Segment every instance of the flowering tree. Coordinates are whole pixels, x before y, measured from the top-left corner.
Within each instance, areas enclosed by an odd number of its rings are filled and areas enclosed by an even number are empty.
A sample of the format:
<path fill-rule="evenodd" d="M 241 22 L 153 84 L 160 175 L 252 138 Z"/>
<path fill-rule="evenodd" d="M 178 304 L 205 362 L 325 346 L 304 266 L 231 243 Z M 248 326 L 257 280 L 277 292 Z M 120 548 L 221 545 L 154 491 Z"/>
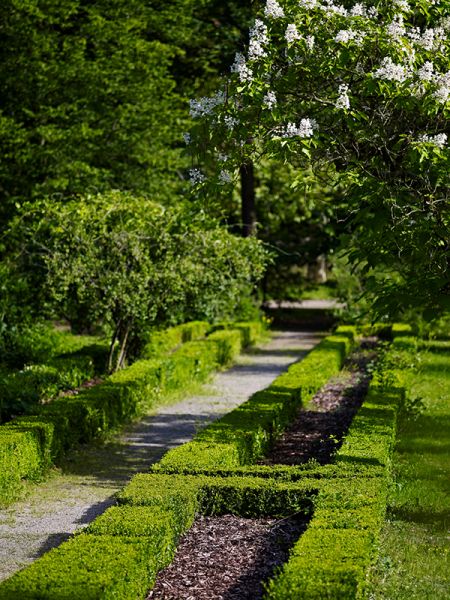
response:
<path fill-rule="evenodd" d="M 191 180 L 198 193 L 215 194 L 233 184 L 239 169 L 265 156 L 280 158 L 297 166 L 311 162 L 340 176 L 348 192 L 348 218 L 351 223 L 352 242 L 350 256 L 366 276 L 366 288 L 376 293 L 378 309 L 393 309 L 400 304 L 443 309 L 449 302 L 450 155 L 447 142 L 450 89 L 449 51 L 450 9 L 448 2 L 434 0 L 384 0 L 367 4 L 347 2 L 342 5 L 329 0 L 267 0 L 264 10 L 251 28 L 246 54 L 238 53 L 225 86 L 215 96 L 191 101 L 191 115 L 197 123 L 187 140 L 198 163 L 190 172 Z"/>

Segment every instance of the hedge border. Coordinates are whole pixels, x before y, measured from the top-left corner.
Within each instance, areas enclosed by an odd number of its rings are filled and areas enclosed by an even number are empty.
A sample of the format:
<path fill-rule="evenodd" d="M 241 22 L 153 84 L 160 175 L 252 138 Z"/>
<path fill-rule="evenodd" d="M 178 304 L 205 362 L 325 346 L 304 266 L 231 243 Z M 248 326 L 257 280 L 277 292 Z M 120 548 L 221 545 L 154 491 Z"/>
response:
<path fill-rule="evenodd" d="M 46 405 L 39 406 L 34 414 L 20 417 L 0 427 L 0 504 L 7 505 L 19 497 L 23 479 L 34 480 L 42 476 L 51 464 L 76 444 L 89 442 L 128 421 L 142 415 L 158 403 L 162 397 L 192 385 L 192 381 L 203 382 L 214 369 L 229 366 L 241 349 L 241 333 L 239 329 L 213 333 L 213 339 L 207 338 L 202 341 L 187 341 L 159 359 L 140 359 L 129 367 L 112 375 L 99 385 L 80 391 L 77 395 L 61 397 Z M 206 325 L 200 321 L 174 328 L 187 340 L 206 331 Z M 173 340 L 171 332 L 168 337 Z"/>
<path fill-rule="evenodd" d="M 0 585 L 0 599 L 9 600 L 16 597 L 57 599 L 81 596 L 87 600 L 101 597 L 125 599 L 140 598 L 153 583 L 157 571 L 171 560 L 179 535 L 189 527 L 197 512 L 220 514 L 226 511 L 249 515 L 277 513 L 285 517 L 291 511 L 310 512 L 314 503 L 314 513 L 307 531 L 295 546 L 283 569 L 268 585 L 267 598 L 283 600 L 290 598 L 359 598 L 363 594 L 367 570 L 373 558 L 377 538 L 384 517 L 397 410 L 404 396 L 402 389 L 386 391 L 374 384 L 353 422 L 331 469 L 311 467 L 310 474 L 316 469 L 316 477 L 292 477 L 297 468 L 284 468 L 285 480 L 252 476 L 241 466 L 241 473 L 224 477 L 218 475 L 142 474 L 135 476 L 118 496 L 119 505 L 111 508 L 93 522 L 87 529 Z M 109 558 L 120 556 L 120 568 Z M 361 475 L 360 465 L 365 465 L 370 468 Z M 120 569 L 127 575 L 118 581 Z"/>
<path fill-rule="evenodd" d="M 269 387 L 254 394 L 250 399 L 203 430 L 191 441 L 169 451 L 154 468 L 154 472 L 175 473 L 204 473 L 237 468 L 253 463 L 264 454 L 293 418 L 301 404 L 306 402 L 327 382 L 329 378 L 340 370 L 347 355 L 353 346 L 356 334 L 355 327 L 340 327 L 334 335 L 324 338 L 306 357 L 290 366 L 287 372 L 277 377 Z"/>

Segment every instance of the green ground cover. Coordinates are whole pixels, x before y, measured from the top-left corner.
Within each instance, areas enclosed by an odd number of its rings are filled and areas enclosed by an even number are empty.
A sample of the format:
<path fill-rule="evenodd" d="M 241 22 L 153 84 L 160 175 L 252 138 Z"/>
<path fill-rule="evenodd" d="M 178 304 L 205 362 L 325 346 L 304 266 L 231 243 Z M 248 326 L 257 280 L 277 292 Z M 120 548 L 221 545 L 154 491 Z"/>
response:
<path fill-rule="evenodd" d="M 450 462 L 449 443 L 450 421 L 450 342 L 429 343 L 417 354 L 414 349 L 406 351 L 410 366 L 403 371 L 402 376 L 412 398 L 421 400 L 423 410 L 414 418 L 405 416 L 401 419 L 396 449 L 393 462 L 394 482 L 389 500 L 388 517 L 382 532 L 379 561 L 372 577 L 370 597 L 376 600 L 444 600 L 450 597 L 450 547 L 448 533 L 450 522 L 449 498 L 450 494 Z"/>

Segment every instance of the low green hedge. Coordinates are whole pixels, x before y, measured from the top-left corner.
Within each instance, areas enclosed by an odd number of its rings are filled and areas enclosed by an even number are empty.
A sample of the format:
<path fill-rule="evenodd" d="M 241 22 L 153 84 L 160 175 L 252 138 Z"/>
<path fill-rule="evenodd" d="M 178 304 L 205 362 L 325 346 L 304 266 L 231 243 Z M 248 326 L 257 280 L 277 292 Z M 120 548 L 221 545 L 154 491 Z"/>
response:
<path fill-rule="evenodd" d="M 30 412 L 40 403 L 51 401 L 62 391 L 76 388 L 86 381 L 93 378 L 96 373 L 95 365 L 93 359 L 87 355 L 76 356 L 69 355 L 53 359 L 49 364 L 41 365 L 40 364 L 27 366 L 23 370 L 10 373 L 6 375 L 0 376 L 0 421 L 7 421 L 14 415 Z"/>
<path fill-rule="evenodd" d="M 156 572 L 170 562 L 180 535 L 189 528 L 198 513 L 213 515 L 232 513 L 248 517 L 267 515 L 283 518 L 298 513 L 313 515 L 307 530 L 292 549 L 289 560 L 267 586 L 266 599 L 288 600 L 292 598 L 345 600 L 363 597 L 367 570 L 373 559 L 379 532 L 384 516 L 389 485 L 389 468 L 395 432 L 396 412 L 404 397 L 401 391 L 386 391 L 374 384 L 356 416 L 332 465 L 322 466 L 312 464 L 295 467 L 242 466 L 205 475 L 154 473 L 136 475 L 118 496 L 119 505 L 109 509 L 79 534 L 0 585 L 0 599 L 23 598 L 124 598 L 128 600 L 143 598 L 155 579 Z M 214 442 L 211 437 L 209 451 L 219 455 L 228 445 Z M 261 420 L 265 418 L 264 402 L 259 404 Z M 229 425 L 237 430 L 239 422 L 234 416 Z M 322 344 L 327 353 L 331 350 L 329 344 Z M 225 434 L 223 421 L 218 430 Z M 258 418 L 255 404 L 255 413 L 248 419 Z M 291 402 L 295 393 L 287 392 Z"/>
<path fill-rule="evenodd" d="M 322 479 L 319 492 L 314 505 L 314 514 L 307 531 L 294 546 L 289 560 L 276 577 L 269 582 L 266 600 L 286 600 L 290 598 L 348 600 L 363 597 L 368 569 L 375 557 L 377 543 L 385 514 L 390 478 L 390 464 L 395 436 L 397 411 L 403 400 L 403 393 L 386 393 L 376 386 L 369 394 L 355 418 L 335 461 L 336 468 L 335 477 Z M 377 467 L 376 471 L 361 472 L 360 466 L 368 465 Z"/>
<path fill-rule="evenodd" d="M 51 403 L 36 407 L 34 414 L 14 420 L 0 428 L 0 469 L 1 475 L 0 504 L 8 503 L 17 495 L 21 478 L 36 478 L 36 473 L 42 472 L 63 453 L 78 443 L 85 443 L 146 412 L 156 404 L 162 395 L 189 388 L 193 381 L 203 382 L 218 365 L 228 364 L 240 348 L 240 335 L 238 331 L 215 332 L 213 340 L 186 342 L 170 354 L 158 359 L 140 359 L 129 367 L 113 374 L 101 384 L 81 391 L 76 395 L 55 398 Z M 14 439 L 27 440 L 23 451 L 28 457 L 19 470 L 14 468 L 15 462 L 9 455 L 17 445 L 1 441 L 12 439 L 8 432 L 14 433 Z M 204 323 L 196 322 L 185 326 L 183 330 L 190 331 L 189 336 L 198 335 L 205 331 Z M 27 436 L 17 437 L 19 430 L 23 433 L 30 432 Z"/>
<path fill-rule="evenodd" d="M 231 513 L 247 516 L 274 515 L 281 518 L 299 512 L 309 514 L 311 510 L 311 499 L 316 491 L 314 486 L 297 483 L 274 483 L 267 480 L 232 478 L 169 476 L 168 475 L 137 475 L 119 496 L 120 505 L 109 509 L 82 532 L 35 562 L 0 585 L 0 599 L 24 598 L 44 598 L 48 599 L 77 598 L 90 599 L 107 598 L 132 599 L 143 598 L 155 581 L 156 572 L 171 562 L 180 535 L 190 527 L 197 513 L 213 515 Z"/>
<path fill-rule="evenodd" d="M 352 347 L 352 339 L 345 333 L 339 333 L 324 339 L 301 361 L 291 366 L 286 373 L 281 375 L 265 390 L 254 394 L 249 400 L 202 431 L 190 442 L 169 451 L 154 468 L 160 472 L 182 473 L 221 469 L 231 469 L 244 465 L 253 463 L 268 450 L 273 441 L 284 429 L 294 416 L 302 402 L 308 401 L 321 386 L 333 375 L 339 371 L 346 356 Z M 223 332 L 215 332 L 214 336 Z"/>
<path fill-rule="evenodd" d="M 226 367 L 233 363 L 235 359 L 239 354 L 245 345 L 242 342 L 242 337 L 240 331 L 232 329 L 234 330 L 226 330 L 216 331 L 210 334 L 207 339 L 217 362 L 222 367 Z"/>
<path fill-rule="evenodd" d="M 197 340 L 205 337 L 211 328 L 209 323 L 201 321 L 196 321 L 168 328 L 164 330 L 150 332 L 148 336 L 148 340 L 145 344 L 140 356 L 145 359 L 155 358 L 159 358 L 172 351 L 185 342 Z"/>
<path fill-rule="evenodd" d="M 235 322 L 221 323 L 217 324 L 213 327 L 214 331 L 231 329 L 239 331 L 241 336 L 241 344 L 244 348 L 255 344 L 265 334 L 265 324 L 261 321 L 251 321 L 249 322 Z"/>

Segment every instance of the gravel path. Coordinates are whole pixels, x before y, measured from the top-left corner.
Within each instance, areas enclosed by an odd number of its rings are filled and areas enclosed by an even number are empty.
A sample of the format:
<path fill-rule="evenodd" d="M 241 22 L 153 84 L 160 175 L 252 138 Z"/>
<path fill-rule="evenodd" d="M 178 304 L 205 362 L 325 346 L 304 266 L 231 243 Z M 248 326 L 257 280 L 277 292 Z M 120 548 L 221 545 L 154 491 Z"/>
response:
<path fill-rule="evenodd" d="M 88 447 L 73 453 L 69 459 L 43 483 L 38 486 L 32 486 L 28 498 L 0 512 L 0 580 L 6 578 L 70 536 L 75 529 L 85 526 L 114 502 L 114 494 L 137 472 L 144 471 L 161 457 L 167 450 L 191 439 L 197 430 L 243 402 L 255 392 L 266 387 L 293 362 L 300 358 L 320 340 L 321 335 L 310 332 L 275 331 L 270 342 L 241 357 L 238 364 L 231 369 L 216 376 L 211 384 L 197 396 L 188 398 L 170 406 L 162 406 L 152 415 L 131 426 L 123 435 L 107 444 Z"/>

